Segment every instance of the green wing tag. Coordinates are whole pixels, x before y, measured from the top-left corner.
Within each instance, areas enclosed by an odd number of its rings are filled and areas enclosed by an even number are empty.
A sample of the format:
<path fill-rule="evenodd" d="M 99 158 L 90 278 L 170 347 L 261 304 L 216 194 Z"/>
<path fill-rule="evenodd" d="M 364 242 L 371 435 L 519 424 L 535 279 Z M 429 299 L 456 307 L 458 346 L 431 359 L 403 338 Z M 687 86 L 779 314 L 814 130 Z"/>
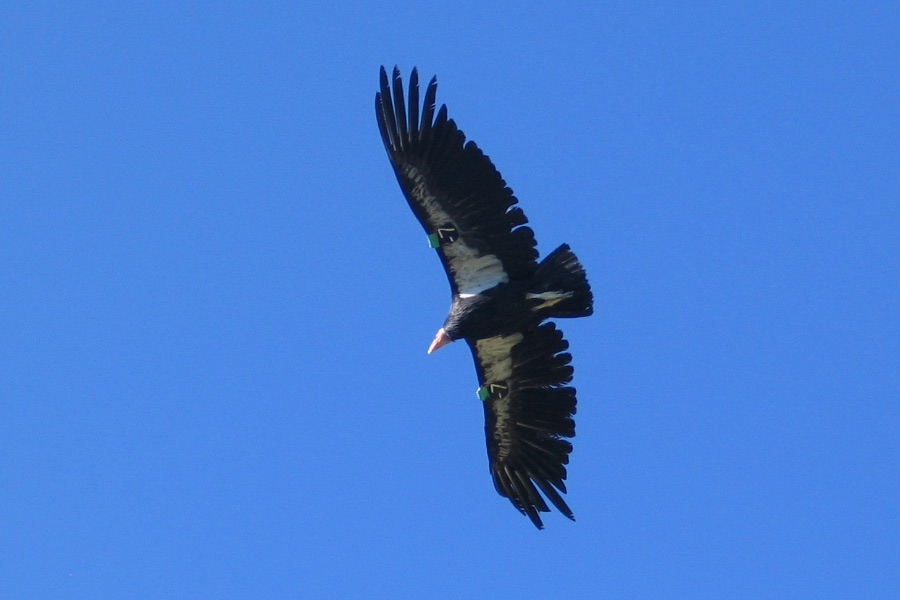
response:
<path fill-rule="evenodd" d="M 437 248 L 443 245 L 451 243 L 455 241 L 459 238 L 459 233 L 456 227 L 452 223 L 448 223 L 438 228 L 436 232 L 427 235 L 429 247 L 433 248 Z"/>
<path fill-rule="evenodd" d="M 487 384 L 479 387 L 476 393 L 479 399 L 484 402 L 490 399 L 502 399 L 509 393 L 509 386 L 504 382 L 497 382 L 495 383 Z"/>

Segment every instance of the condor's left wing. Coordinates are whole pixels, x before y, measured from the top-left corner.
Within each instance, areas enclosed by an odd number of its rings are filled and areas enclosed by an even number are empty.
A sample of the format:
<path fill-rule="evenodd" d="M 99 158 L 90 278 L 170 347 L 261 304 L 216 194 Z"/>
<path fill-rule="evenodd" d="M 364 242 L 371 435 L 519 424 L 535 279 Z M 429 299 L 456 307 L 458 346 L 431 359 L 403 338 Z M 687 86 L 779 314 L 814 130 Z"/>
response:
<path fill-rule="evenodd" d="M 478 393 L 484 403 L 486 436 L 491 475 L 497 492 L 508 499 L 540 529 L 544 527 L 538 512 L 550 511 L 544 496 L 563 514 L 574 521 L 574 515 L 559 493 L 565 493 L 566 466 L 573 445 L 565 439 L 575 436 L 576 389 L 566 386 L 572 379 L 571 355 L 565 351 L 569 345 L 552 322 L 526 331 L 468 342 L 475 361 L 480 387 Z"/>

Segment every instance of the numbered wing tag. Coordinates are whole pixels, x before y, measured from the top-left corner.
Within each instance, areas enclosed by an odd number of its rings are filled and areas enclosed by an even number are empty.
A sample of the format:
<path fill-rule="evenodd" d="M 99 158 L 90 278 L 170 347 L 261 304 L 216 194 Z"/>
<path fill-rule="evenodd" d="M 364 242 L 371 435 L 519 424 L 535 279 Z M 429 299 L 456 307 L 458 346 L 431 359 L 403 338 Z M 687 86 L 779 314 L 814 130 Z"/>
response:
<path fill-rule="evenodd" d="M 449 244 L 455 241 L 459 238 L 459 233 L 455 226 L 449 223 L 443 226 L 438 228 L 436 232 L 427 235 L 429 247 L 433 248 L 437 248 L 443 245 Z"/>
<path fill-rule="evenodd" d="M 509 386 L 504 382 L 495 382 L 478 387 L 477 394 L 478 398 L 482 401 L 501 399 L 507 396 L 509 392 Z"/>

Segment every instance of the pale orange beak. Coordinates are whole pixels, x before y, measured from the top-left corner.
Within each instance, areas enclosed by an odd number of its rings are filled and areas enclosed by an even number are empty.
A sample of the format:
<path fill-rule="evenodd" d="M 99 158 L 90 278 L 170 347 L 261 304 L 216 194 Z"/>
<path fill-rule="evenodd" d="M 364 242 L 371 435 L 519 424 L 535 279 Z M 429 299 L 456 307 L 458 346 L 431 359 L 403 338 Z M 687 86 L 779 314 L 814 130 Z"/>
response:
<path fill-rule="evenodd" d="M 434 339 L 428 349 L 427 353 L 430 354 L 434 351 L 441 347 L 446 345 L 453 340 L 448 336 L 443 328 L 440 328 L 437 333 Z"/>

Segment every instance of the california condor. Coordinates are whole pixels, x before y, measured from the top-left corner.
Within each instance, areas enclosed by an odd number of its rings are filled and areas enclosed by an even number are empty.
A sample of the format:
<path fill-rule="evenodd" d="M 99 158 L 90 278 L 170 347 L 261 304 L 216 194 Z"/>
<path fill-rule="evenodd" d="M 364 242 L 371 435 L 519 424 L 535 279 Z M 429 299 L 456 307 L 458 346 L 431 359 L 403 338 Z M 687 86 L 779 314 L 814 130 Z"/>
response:
<path fill-rule="evenodd" d="M 566 466 L 572 447 L 567 439 L 575 436 L 576 390 L 568 385 L 573 375 L 567 341 L 548 318 L 584 317 L 592 314 L 592 294 L 583 267 L 565 243 L 539 262 L 534 235 L 513 193 L 487 156 L 460 131 L 443 104 L 435 115 L 436 77 L 428 83 L 420 110 L 417 70 L 412 70 L 406 104 L 399 70 L 395 66 L 391 84 L 383 66 L 375 106 L 378 126 L 390 160 L 407 201 L 426 232 L 430 246 L 436 249 L 450 282 L 452 298 L 448 316 L 428 349 L 428 354 L 454 340 L 464 339 L 473 353 L 479 384 L 477 395 L 483 401 L 490 470 L 496 490 L 540 528 L 544 527 L 538 512 L 550 511 L 544 497 L 572 521 L 575 517 L 559 493 L 565 493 Z"/>

